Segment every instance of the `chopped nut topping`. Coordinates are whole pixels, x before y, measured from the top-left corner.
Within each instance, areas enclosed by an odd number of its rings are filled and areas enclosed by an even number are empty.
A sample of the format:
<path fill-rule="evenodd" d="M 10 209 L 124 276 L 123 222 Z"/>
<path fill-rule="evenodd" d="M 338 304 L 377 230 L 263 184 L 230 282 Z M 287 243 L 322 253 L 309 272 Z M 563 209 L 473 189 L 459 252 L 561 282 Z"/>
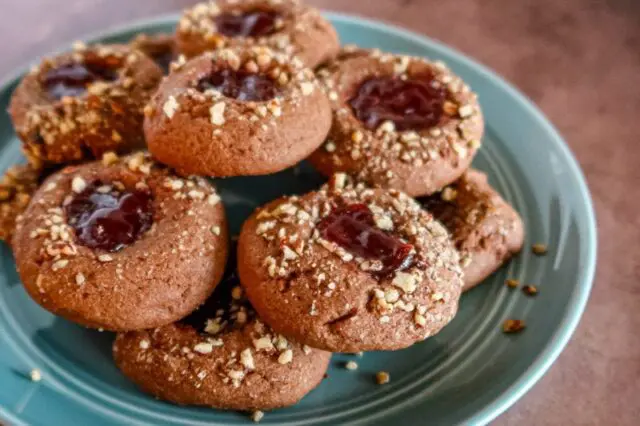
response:
<path fill-rule="evenodd" d="M 80 286 L 84 284 L 86 280 L 84 275 L 80 272 L 76 274 L 75 279 L 76 284 Z"/>
<path fill-rule="evenodd" d="M 145 350 L 149 348 L 150 347 L 150 343 L 149 340 L 145 339 L 144 339 L 140 341 L 139 346 L 141 349 Z"/>
<path fill-rule="evenodd" d="M 30 373 L 30 377 L 31 381 L 36 382 L 38 382 L 42 380 L 42 375 L 39 369 L 32 369 Z"/>
<path fill-rule="evenodd" d="M 82 192 L 87 186 L 86 182 L 83 178 L 79 176 L 75 176 L 72 180 L 71 187 L 73 192 L 78 193 Z"/>
<path fill-rule="evenodd" d="M 531 248 L 533 253 L 536 255 L 541 256 L 547 254 L 548 250 L 547 246 L 545 244 L 537 243 L 533 244 Z"/>
<path fill-rule="evenodd" d="M 358 364 L 354 361 L 347 361 L 349 362 L 345 363 L 345 368 L 348 370 L 357 370 L 358 368 Z"/>
<path fill-rule="evenodd" d="M 224 111 L 225 113 L 226 104 L 223 102 L 219 102 L 215 104 L 210 108 L 210 115 L 211 123 L 218 126 L 223 125 L 225 122 Z"/>
<path fill-rule="evenodd" d="M 390 376 L 388 372 L 384 371 L 379 371 L 376 375 L 376 383 L 380 385 L 388 383 L 390 380 Z"/>
<path fill-rule="evenodd" d="M 203 342 L 196 344 L 193 349 L 196 352 L 203 354 L 208 354 L 212 352 L 213 348 L 213 344 L 209 342 Z"/>
<path fill-rule="evenodd" d="M 503 332 L 508 333 L 516 333 L 520 332 L 525 328 L 525 324 L 523 320 L 521 320 L 507 319 L 503 324 Z"/>
<path fill-rule="evenodd" d="M 258 410 L 256 411 L 254 411 L 251 416 L 252 421 L 256 423 L 260 422 L 263 418 L 264 417 L 264 413 L 262 411 Z"/>
<path fill-rule="evenodd" d="M 516 288 L 519 286 L 520 282 L 519 280 L 515 279 L 507 279 L 505 282 L 506 285 L 510 288 Z"/>
<path fill-rule="evenodd" d="M 291 362 L 293 357 L 293 353 L 291 349 L 286 349 L 288 350 L 283 351 L 278 358 L 278 363 L 283 364 L 287 364 Z"/>
<path fill-rule="evenodd" d="M 170 119 L 172 118 L 179 107 L 179 105 L 175 97 L 173 96 L 169 96 L 169 97 L 163 106 L 163 110 L 166 116 Z"/>

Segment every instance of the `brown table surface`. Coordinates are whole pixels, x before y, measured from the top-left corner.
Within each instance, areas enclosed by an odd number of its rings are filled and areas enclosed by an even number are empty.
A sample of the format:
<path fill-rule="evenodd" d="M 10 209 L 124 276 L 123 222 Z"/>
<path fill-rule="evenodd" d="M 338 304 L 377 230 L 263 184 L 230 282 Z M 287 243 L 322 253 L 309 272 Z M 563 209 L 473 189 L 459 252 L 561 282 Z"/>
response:
<path fill-rule="evenodd" d="M 640 244 L 640 164 L 640 133 L 635 126 L 640 120 L 640 4 L 632 0 L 612 0 L 605 2 L 582 0 L 458 0 L 454 1 L 412 0 L 308 0 L 318 7 L 363 15 L 392 22 L 443 41 L 486 64 L 511 81 L 535 101 L 561 131 L 579 160 L 587 177 L 596 206 L 599 232 L 598 265 L 596 283 L 586 313 L 569 345 L 545 377 L 523 398 L 498 419 L 494 424 L 569 425 L 640 425 Z M 184 0 L 62 0 L 0 0 L 0 77 L 20 65 L 89 32 L 139 18 L 181 9 L 192 2 Z"/>

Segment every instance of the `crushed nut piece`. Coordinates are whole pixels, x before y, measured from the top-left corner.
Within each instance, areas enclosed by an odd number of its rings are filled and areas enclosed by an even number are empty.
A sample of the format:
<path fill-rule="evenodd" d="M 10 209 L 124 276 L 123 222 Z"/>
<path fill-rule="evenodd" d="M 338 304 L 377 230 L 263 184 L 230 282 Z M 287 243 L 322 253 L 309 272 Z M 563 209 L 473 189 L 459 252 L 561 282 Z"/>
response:
<path fill-rule="evenodd" d="M 39 369 L 32 369 L 30 373 L 30 377 L 31 381 L 36 382 L 38 382 L 42 380 L 42 375 Z"/>
<path fill-rule="evenodd" d="M 354 361 L 347 361 L 349 362 L 345 363 L 345 368 L 348 370 L 354 370 L 358 369 L 358 364 Z"/>
<path fill-rule="evenodd" d="M 525 328 L 525 324 L 523 320 L 521 320 L 507 319 L 503 324 L 503 332 L 508 333 L 516 333 L 520 332 Z"/>
<path fill-rule="evenodd" d="M 264 414 L 262 411 L 258 410 L 256 411 L 254 411 L 251 416 L 252 421 L 256 423 L 260 422 L 264 416 Z"/>
<path fill-rule="evenodd" d="M 520 282 L 519 280 L 515 279 L 507 279 L 505 282 L 506 285 L 510 288 L 516 288 L 519 286 Z"/>
<path fill-rule="evenodd" d="M 533 253 L 536 255 L 541 256 L 547 254 L 548 250 L 547 246 L 545 244 L 537 243 L 533 244 L 531 248 Z"/>
<path fill-rule="evenodd" d="M 388 383 L 390 380 L 390 376 L 388 372 L 384 371 L 379 371 L 376 375 L 376 383 L 380 385 Z"/>
<path fill-rule="evenodd" d="M 283 364 L 287 364 L 291 362 L 293 357 L 293 353 L 291 349 L 286 349 L 288 350 L 283 351 L 278 358 L 278 363 Z"/>

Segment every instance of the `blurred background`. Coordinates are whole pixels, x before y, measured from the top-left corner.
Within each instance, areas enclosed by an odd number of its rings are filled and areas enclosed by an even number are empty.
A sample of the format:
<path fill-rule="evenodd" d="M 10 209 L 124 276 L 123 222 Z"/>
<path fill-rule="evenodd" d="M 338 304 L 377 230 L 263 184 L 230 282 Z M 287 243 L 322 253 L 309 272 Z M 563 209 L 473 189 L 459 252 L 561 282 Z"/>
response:
<path fill-rule="evenodd" d="M 573 339 L 547 375 L 521 400 L 494 423 L 501 425 L 525 424 L 538 425 L 635 425 L 640 424 L 640 321 L 640 213 L 640 140 L 638 128 L 640 105 L 640 2 L 633 0 L 592 1 L 588 0 L 457 0 L 451 1 L 411 0 L 306 0 L 310 4 L 326 9 L 357 14 L 394 23 L 444 42 L 492 68 L 514 84 L 534 101 L 560 130 L 583 167 L 595 201 L 599 231 L 598 267 L 595 285 L 587 310 Z M 16 68 L 89 33 L 140 18 L 177 11 L 194 2 L 183 0 L 0 0 L 0 78 L 4 78 Z"/>

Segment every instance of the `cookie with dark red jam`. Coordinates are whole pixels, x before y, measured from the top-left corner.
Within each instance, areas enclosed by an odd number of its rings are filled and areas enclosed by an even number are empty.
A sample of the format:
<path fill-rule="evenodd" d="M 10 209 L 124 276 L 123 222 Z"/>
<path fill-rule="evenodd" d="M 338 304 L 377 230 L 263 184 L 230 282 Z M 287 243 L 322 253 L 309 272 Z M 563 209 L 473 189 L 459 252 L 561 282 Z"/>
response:
<path fill-rule="evenodd" d="M 175 60 L 177 56 L 177 51 L 174 34 L 161 34 L 141 34 L 135 37 L 131 42 L 132 47 L 141 51 L 150 58 L 162 69 L 166 75 L 169 71 L 171 62 Z"/>
<path fill-rule="evenodd" d="M 148 154 L 140 153 L 121 158 L 112 153 L 104 156 L 102 160 L 75 167 L 68 167 L 50 176 L 35 193 L 27 209 L 18 219 L 12 244 L 20 277 L 29 295 L 44 308 L 67 319 L 89 327 L 120 331 L 150 328 L 171 323 L 187 315 L 206 300 L 221 279 L 228 250 L 226 219 L 221 201 L 212 185 L 202 178 L 180 178 L 165 167 L 153 162 Z"/>
<path fill-rule="evenodd" d="M 264 322 L 279 332 L 310 346 L 336 352 L 351 352 L 401 349 L 434 335 L 452 319 L 456 313 L 463 282 L 458 255 L 445 228 L 409 196 L 396 190 L 376 189 L 350 183 L 344 174 L 337 174 L 320 190 L 300 196 L 284 197 L 259 208 L 243 225 L 238 248 L 238 269 L 241 282 L 252 304 Z"/>
<path fill-rule="evenodd" d="M 290 167 L 302 160 L 321 145 L 331 125 L 331 113 L 328 98 L 319 87 L 312 71 L 303 67 L 300 61 L 264 47 L 252 47 L 244 49 L 224 49 L 202 55 L 185 63 L 174 63 L 174 71 L 164 80 L 148 108 L 144 128 L 149 149 L 156 159 L 187 175 L 229 176 L 270 174 Z"/>
<path fill-rule="evenodd" d="M 524 240 L 524 228 L 522 220 L 514 208 L 505 201 L 495 189 L 491 187 L 485 174 L 479 171 L 470 169 L 458 180 L 439 193 L 419 200 L 429 212 L 433 214 L 449 231 L 455 244 L 461 255 L 461 263 L 464 273 L 464 291 L 471 289 L 480 283 L 521 250 Z"/>
<path fill-rule="evenodd" d="M 23 151 L 32 165 L 37 168 L 51 164 L 62 164 L 98 158 L 107 151 L 127 152 L 145 145 L 142 130 L 143 110 L 162 77 L 162 70 L 150 59 L 136 50 L 124 45 L 93 45 L 88 47 L 78 43 L 73 51 L 45 59 L 28 73 L 14 92 L 9 109 L 14 126 L 23 143 Z"/>
<path fill-rule="evenodd" d="M 339 41 L 336 31 L 328 21 L 323 18 L 318 10 L 305 5 L 296 0 L 248 0 L 240 2 L 232 0 L 221 0 L 200 3 L 185 11 L 178 24 L 176 36 L 179 52 L 189 57 L 194 57 L 204 52 L 229 47 L 240 46 L 244 47 L 265 46 L 285 53 L 290 56 L 296 56 L 308 67 L 312 68 L 333 58 L 339 49 Z"/>
<path fill-rule="evenodd" d="M 319 79 L 331 100 L 334 118 L 332 128 L 325 144 L 310 156 L 309 161 L 322 173 L 328 176 L 336 172 L 345 172 L 371 185 L 401 190 L 412 196 L 430 195 L 459 178 L 469 166 L 480 145 L 484 125 L 477 97 L 464 82 L 440 62 L 431 62 L 423 58 L 389 54 L 374 50 L 351 48 L 318 72 Z"/>
<path fill-rule="evenodd" d="M 295 404 L 322 381 L 331 357 L 330 353 L 299 344 L 275 332 L 261 321 L 245 297 L 235 273 L 228 274 L 209 299 L 196 311 L 181 321 L 155 329 L 118 334 L 112 348 L 117 367 L 144 391 L 160 399 L 183 405 L 199 405 L 223 409 L 244 410 L 267 410 Z M 235 269 L 235 263 L 229 267 Z"/>

